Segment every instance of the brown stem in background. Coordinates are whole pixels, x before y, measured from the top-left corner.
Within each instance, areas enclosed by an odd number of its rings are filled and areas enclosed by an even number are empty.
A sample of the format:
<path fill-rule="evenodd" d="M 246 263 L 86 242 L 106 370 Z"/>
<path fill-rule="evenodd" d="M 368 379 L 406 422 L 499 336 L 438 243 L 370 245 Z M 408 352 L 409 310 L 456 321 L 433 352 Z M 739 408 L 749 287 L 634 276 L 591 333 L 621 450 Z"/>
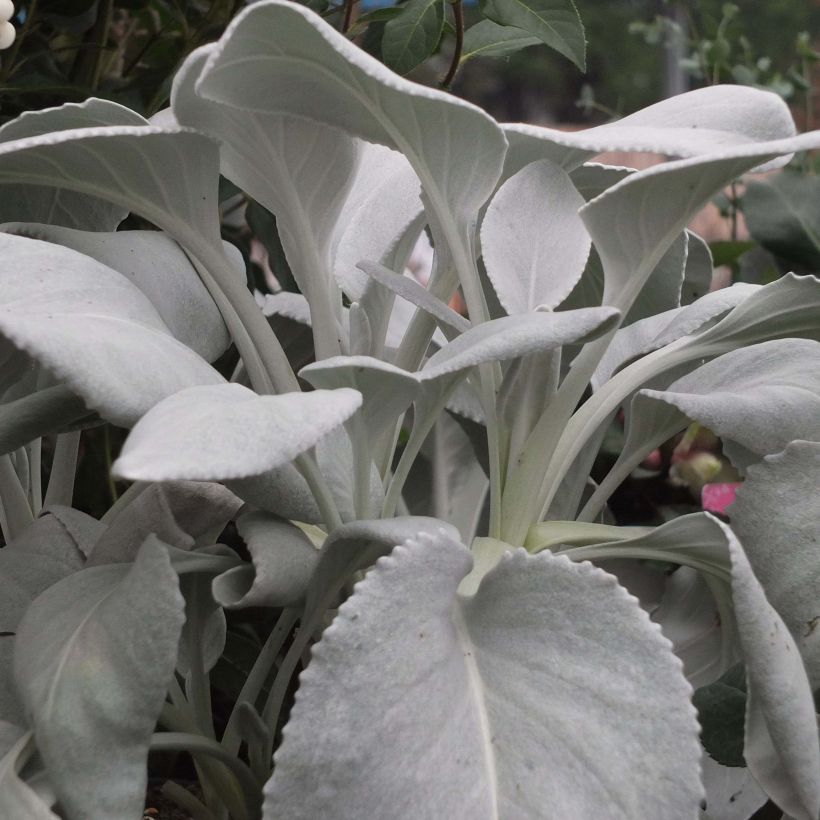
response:
<path fill-rule="evenodd" d="M 459 67 L 463 49 L 464 31 L 464 21 L 462 0 L 455 0 L 451 3 L 454 12 L 454 16 L 456 40 L 450 66 L 445 76 L 440 83 L 441 87 L 448 90 L 455 77 Z"/>
<path fill-rule="evenodd" d="M 344 16 L 341 30 L 343 34 L 347 33 L 351 25 L 353 18 L 353 12 L 356 0 L 345 0 L 344 7 Z"/>

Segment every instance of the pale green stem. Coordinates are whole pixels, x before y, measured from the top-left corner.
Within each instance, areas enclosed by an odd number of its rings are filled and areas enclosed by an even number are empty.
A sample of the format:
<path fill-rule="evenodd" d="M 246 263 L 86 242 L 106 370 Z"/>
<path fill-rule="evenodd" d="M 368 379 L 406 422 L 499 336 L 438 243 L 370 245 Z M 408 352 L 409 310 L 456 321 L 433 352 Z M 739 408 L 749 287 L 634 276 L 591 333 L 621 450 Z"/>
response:
<path fill-rule="evenodd" d="M 2 501 L 5 520 L 3 534 L 7 543 L 22 532 L 33 520 L 33 515 L 27 499 L 27 495 L 20 483 L 9 454 L 0 455 L 0 497 Z"/>
<path fill-rule="evenodd" d="M 255 705 L 265 681 L 268 677 L 282 647 L 298 618 L 298 609 L 288 608 L 283 611 L 260 652 L 238 696 L 224 732 L 221 742 L 228 753 L 237 755 L 241 744 L 241 738 L 238 731 L 238 707 L 243 701 Z"/>
<path fill-rule="evenodd" d="M 137 481 L 128 487 L 126 491 L 119 496 L 116 501 L 106 512 L 101 518 L 101 522 L 110 526 L 123 510 L 127 508 L 130 504 L 150 486 L 152 482 L 147 482 Z"/>
<path fill-rule="evenodd" d="M 176 804 L 191 816 L 192 820 L 219 820 L 216 815 L 212 812 L 192 794 L 182 786 L 172 781 L 167 781 L 161 788 L 162 794 Z"/>
<path fill-rule="evenodd" d="M 68 506 L 72 505 L 81 430 L 62 433 L 57 436 L 51 470 L 44 502 L 45 507 L 56 505 Z"/>
<path fill-rule="evenodd" d="M 186 616 L 189 624 L 188 637 L 188 650 L 190 667 L 186 680 L 186 696 L 192 707 L 197 724 L 202 734 L 210 738 L 215 738 L 211 703 L 209 675 L 205 668 L 201 630 L 194 626 L 202 621 L 197 617 L 203 606 L 203 589 L 196 578 L 190 588 L 189 611 Z"/>
<path fill-rule="evenodd" d="M 32 511 L 35 517 L 39 515 L 43 507 L 42 486 L 42 471 L 41 467 L 42 439 L 38 438 L 27 445 L 27 449 L 29 462 L 29 496 Z"/>
<path fill-rule="evenodd" d="M 184 751 L 196 756 L 208 756 L 219 762 L 230 775 L 232 780 L 239 786 L 243 801 L 242 814 L 234 820 L 258 820 L 261 816 L 261 791 L 259 785 L 246 765 L 237 758 L 227 753 L 220 744 L 215 741 L 198 735 L 181 732 L 153 733 L 150 743 L 150 751 Z"/>

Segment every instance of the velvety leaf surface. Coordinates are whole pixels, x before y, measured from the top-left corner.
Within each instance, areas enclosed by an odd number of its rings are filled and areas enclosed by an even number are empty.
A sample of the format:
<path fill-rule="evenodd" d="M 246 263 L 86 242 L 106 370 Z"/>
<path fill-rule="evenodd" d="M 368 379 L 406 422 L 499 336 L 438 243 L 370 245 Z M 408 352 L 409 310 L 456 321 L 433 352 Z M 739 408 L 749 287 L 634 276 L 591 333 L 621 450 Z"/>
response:
<path fill-rule="evenodd" d="M 474 598 L 457 597 L 456 589 L 472 564 L 468 550 L 442 534 L 409 540 L 380 561 L 345 604 L 315 650 L 313 660 L 301 679 L 295 707 L 276 758 L 276 773 L 266 788 L 266 818 L 364 817 L 479 818 L 541 816 L 546 805 L 559 817 L 692 818 L 699 800 L 697 724 L 688 698 L 690 691 L 666 641 L 614 578 L 588 565 L 576 565 L 546 553 L 532 558 L 522 551 L 506 556 L 484 579 Z M 591 683 L 599 668 L 608 669 L 605 690 Z M 645 687 L 647 676 L 657 685 Z"/>
<path fill-rule="evenodd" d="M 211 363 L 229 347 L 230 339 L 218 309 L 187 256 L 176 242 L 161 231 L 120 231 L 113 233 L 80 231 L 61 227 L 17 222 L 0 225 L 0 230 L 57 244 L 75 250 L 92 258 L 125 276 L 147 296 L 174 337 Z M 241 264 L 236 276 L 244 281 L 244 264 Z"/>
<path fill-rule="evenodd" d="M 0 222 L 15 221 L 41 222 L 89 231 L 113 231 L 129 212 L 127 206 L 114 205 L 99 198 L 46 185 L 11 184 L 2 186 L 3 197 L 0 206 Z M 36 111 L 29 111 L 0 127 L 0 143 L 32 137 L 43 136 L 52 132 L 109 126 L 143 126 L 149 123 L 138 114 L 116 103 L 92 97 L 81 103 L 68 103 L 59 107 Z"/>
<path fill-rule="evenodd" d="M 252 476 L 287 464 L 349 418 L 361 404 L 361 393 L 348 389 L 261 396 L 237 383 L 181 390 L 156 406 L 139 421 L 129 435 L 112 470 L 117 475 L 134 480 L 168 481 L 180 479 L 214 481 Z"/>
<path fill-rule="evenodd" d="M 608 151 L 645 152 L 682 157 L 711 154 L 733 147 L 793 137 L 795 126 L 788 108 L 777 94 L 743 86 L 726 85 L 708 87 L 670 97 L 611 123 L 578 131 L 564 131 L 525 124 L 504 125 L 504 129 L 510 141 L 505 177 L 536 159 L 550 159 L 568 169 L 576 167 L 589 157 Z"/>
<path fill-rule="evenodd" d="M 183 601 L 165 548 L 149 538 L 133 565 L 96 567 L 73 574 L 44 592 L 29 608 L 19 628 L 14 660 L 15 678 L 35 734 L 36 742 L 62 806 L 69 816 L 91 820 L 138 818 L 144 805 L 147 749 L 174 668 L 183 616 Z"/>
<path fill-rule="evenodd" d="M 527 313 L 540 306 L 554 308 L 566 298 L 582 275 L 592 242 L 578 213 L 585 201 L 564 170 L 550 161 L 540 161 L 527 166 L 504 183 L 493 198 L 482 223 L 481 234 L 482 253 L 488 276 L 507 314 Z"/>
<path fill-rule="evenodd" d="M 820 685 L 820 607 L 817 592 L 820 581 L 820 501 L 817 490 L 820 479 L 820 443 L 796 440 L 789 444 L 784 452 L 769 456 L 749 469 L 746 480 L 738 492 L 736 501 L 729 510 L 733 527 L 743 541 L 750 562 L 770 601 L 789 628 L 801 652 L 813 687 Z"/>
<path fill-rule="evenodd" d="M 223 382 L 223 378 L 191 349 L 174 339 L 148 298 L 122 275 L 84 255 L 52 243 L 0 233 L 0 280 L 3 289 L 0 298 L 0 333 L 60 377 L 87 405 L 115 424 L 129 426 L 161 399 L 191 385 Z"/>
<path fill-rule="evenodd" d="M 252 566 L 244 564 L 216 577 L 212 586 L 214 599 L 222 606 L 232 610 L 252 606 L 284 607 L 297 605 L 303 600 L 308 582 L 319 559 L 319 553 L 301 529 L 287 521 L 267 513 L 253 512 L 239 516 L 237 527 L 251 554 Z"/>

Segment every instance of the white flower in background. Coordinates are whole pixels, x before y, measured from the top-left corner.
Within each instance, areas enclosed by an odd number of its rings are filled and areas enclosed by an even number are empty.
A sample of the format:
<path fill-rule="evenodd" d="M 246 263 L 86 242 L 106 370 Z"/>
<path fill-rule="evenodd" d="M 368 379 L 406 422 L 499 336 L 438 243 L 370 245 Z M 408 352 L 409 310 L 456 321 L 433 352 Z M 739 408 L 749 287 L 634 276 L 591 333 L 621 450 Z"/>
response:
<path fill-rule="evenodd" d="M 0 50 L 6 49 L 10 47 L 14 41 L 16 36 L 16 31 L 13 25 L 9 22 L 14 14 L 14 6 L 11 0 L 0 0 Z"/>

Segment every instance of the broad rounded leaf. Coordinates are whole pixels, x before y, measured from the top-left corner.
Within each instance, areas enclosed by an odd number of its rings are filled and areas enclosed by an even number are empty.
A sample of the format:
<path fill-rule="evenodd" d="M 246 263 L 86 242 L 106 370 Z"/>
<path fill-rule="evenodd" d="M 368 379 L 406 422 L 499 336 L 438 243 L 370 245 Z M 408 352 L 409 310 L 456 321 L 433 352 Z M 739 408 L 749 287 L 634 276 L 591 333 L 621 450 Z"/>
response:
<path fill-rule="evenodd" d="M 587 564 L 579 565 L 549 555 L 507 554 L 485 578 L 474 597 L 460 597 L 455 590 L 473 562 L 466 548 L 442 534 L 409 540 L 380 561 L 349 599 L 314 650 L 312 662 L 302 676 L 293 711 L 275 760 L 275 775 L 266 787 L 266 818 L 366 817 L 483 818 L 543 816 L 545 805 L 556 818 L 693 818 L 701 795 L 698 771 L 697 723 L 680 665 L 657 628 L 613 577 Z"/>
<path fill-rule="evenodd" d="M 112 470 L 116 475 L 134 480 L 164 481 L 178 479 L 218 481 L 256 475 L 287 464 L 349 418 L 361 404 L 361 393 L 348 389 L 261 396 L 237 383 L 184 389 L 158 404 L 141 419 L 130 433 Z"/>
<path fill-rule="evenodd" d="M 97 820 L 137 817 L 143 806 L 147 777 L 146 762 L 149 742 L 173 672 L 184 614 L 177 578 L 164 547 L 149 538 L 133 565 L 98 566 L 73 574 L 44 593 L 29 607 L 18 631 L 14 659 L 15 679 L 35 733 L 36 743 L 63 808 L 69 816 Z"/>
<path fill-rule="evenodd" d="M 176 391 L 198 384 L 214 384 L 225 380 L 190 348 L 173 338 L 148 298 L 122 275 L 84 255 L 52 243 L 0 233 L 0 333 L 58 376 L 93 409 L 115 424 L 130 426 L 155 403 Z"/>
<path fill-rule="evenodd" d="M 230 339 L 219 311 L 188 257 L 176 242 L 162 231 L 120 231 L 112 233 L 80 231 L 61 227 L 28 223 L 9 223 L 0 226 L 0 231 L 42 240 L 70 248 L 92 258 L 125 276 L 147 296 L 174 337 L 211 363 L 229 347 Z M 239 273 L 244 282 L 244 263 Z M 226 244 L 226 253 L 232 248 Z"/>
<path fill-rule="evenodd" d="M 42 222 L 90 231 L 113 231 L 128 213 L 128 207 L 121 204 L 117 206 L 96 197 L 46 185 L 11 184 L 2 186 L 2 196 L 0 200 L 0 222 L 13 221 Z M 67 103 L 59 107 L 36 111 L 28 111 L 0 128 L 0 143 L 41 136 L 60 131 L 110 126 L 148 126 L 148 121 L 138 114 L 114 102 L 90 97 L 82 103 Z"/>
<path fill-rule="evenodd" d="M 488 276 L 502 305 L 508 314 L 527 313 L 540 306 L 554 308 L 567 297 L 583 273 L 592 241 L 577 211 L 585 202 L 565 171 L 553 163 L 545 160 L 527 166 L 504 183 L 491 201 L 483 221 L 481 231 L 482 252 Z"/>

